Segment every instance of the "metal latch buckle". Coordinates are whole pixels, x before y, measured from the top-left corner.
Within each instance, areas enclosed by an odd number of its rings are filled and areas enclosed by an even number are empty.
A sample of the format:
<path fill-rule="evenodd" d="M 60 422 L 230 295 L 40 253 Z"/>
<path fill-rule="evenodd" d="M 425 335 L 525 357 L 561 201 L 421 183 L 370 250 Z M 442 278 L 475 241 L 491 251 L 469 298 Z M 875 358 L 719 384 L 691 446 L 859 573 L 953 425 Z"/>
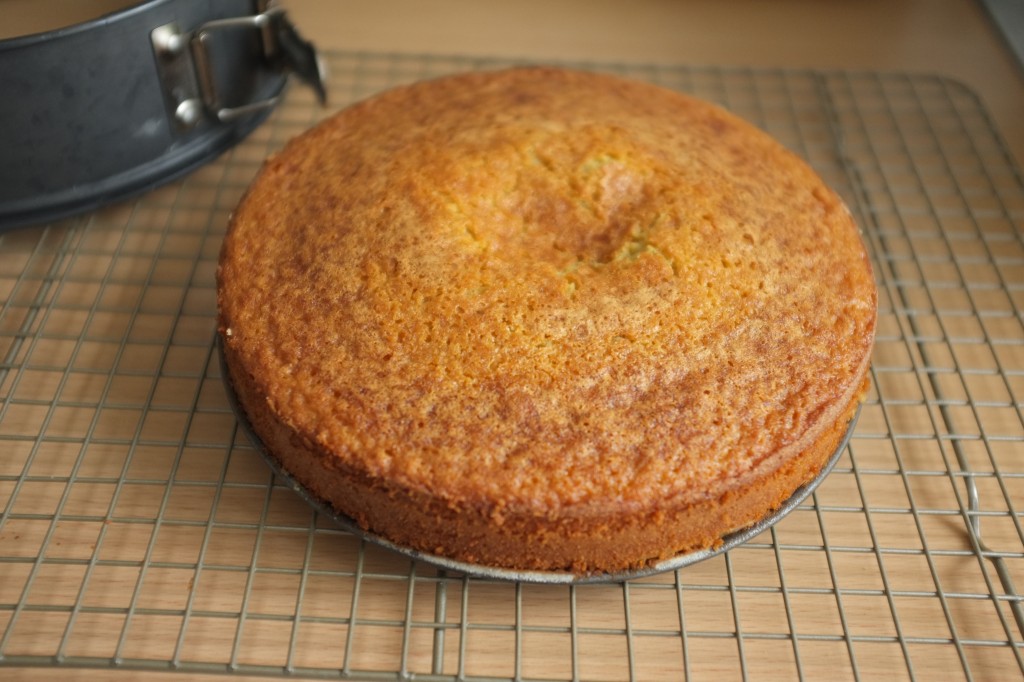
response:
<path fill-rule="evenodd" d="M 238 105 L 225 106 L 215 78 L 209 43 L 217 33 L 238 28 L 251 28 L 259 31 L 262 45 L 263 68 L 292 72 L 314 88 L 322 104 L 326 99 L 321 66 L 313 46 L 301 38 L 286 16 L 283 7 L 263 1 L 260 13 L 207 21 L 190 32 L 183 32 L 175 21 L 155 28 L 150 35 L 169 111 L 180 131 L 191 130 L 208 116 L 224 124 L 276 105 L 279 99 L 277 95 Z"/>

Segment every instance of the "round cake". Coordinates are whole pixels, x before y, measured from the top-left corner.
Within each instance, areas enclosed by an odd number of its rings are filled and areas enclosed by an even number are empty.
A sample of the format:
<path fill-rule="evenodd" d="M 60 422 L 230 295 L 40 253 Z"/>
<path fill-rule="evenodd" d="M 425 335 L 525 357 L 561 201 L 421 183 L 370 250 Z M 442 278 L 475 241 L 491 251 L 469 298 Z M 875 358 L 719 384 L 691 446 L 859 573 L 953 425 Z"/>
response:
<path fill-rule="evenodd" d="M 266 162 L 232 217 L 218 271 L 219 331 L 230 385 L 255 434 L 285 471 L 316 497 L 370 532 L 404 547 L 479 566 L 589 574 L 628 571 L 721 542 L 722 536 L 759 521 L 817 475 L 838 446 L 865 392 L 878 303 L 870 263 L 855 223 L 842 202 L 806 164 L 758 129 L 716 106 L 652 85 L 598 73 L 536 67 L 457 75 L 396 88 L 349 107 L 303 134 Z"/>

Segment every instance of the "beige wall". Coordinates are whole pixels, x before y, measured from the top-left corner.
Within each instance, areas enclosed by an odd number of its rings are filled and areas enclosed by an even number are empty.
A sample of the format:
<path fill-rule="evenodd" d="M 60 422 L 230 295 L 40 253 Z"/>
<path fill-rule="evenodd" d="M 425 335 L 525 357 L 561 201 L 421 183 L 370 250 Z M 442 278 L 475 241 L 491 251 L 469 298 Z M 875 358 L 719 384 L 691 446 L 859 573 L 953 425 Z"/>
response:
<path fill-rule="evenodd" d="M 981 95 L 1020 164 L 1024 164 L 1024 76 L 979 4 L 970 0 L 520 0 L 284 0 L 302 31 L 324 48 L 524 57 L 546 59 L 583 59 L 681 64 L 880 70 L 940 74 L 962 81 Z"/>

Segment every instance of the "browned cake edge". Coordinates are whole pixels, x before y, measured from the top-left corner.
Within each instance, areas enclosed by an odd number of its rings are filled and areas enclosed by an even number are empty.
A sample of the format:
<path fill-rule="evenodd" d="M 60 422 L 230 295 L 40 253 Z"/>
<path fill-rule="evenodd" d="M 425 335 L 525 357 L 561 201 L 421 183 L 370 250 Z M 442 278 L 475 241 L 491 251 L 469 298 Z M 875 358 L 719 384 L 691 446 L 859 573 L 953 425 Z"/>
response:
<path fill-rule="evenodd" d="M 776 453 L 742 479 L 709 486 L 713 493 L 697 503 L 649 499 L 646 509 L 623 511 L 608 509 L 550 518 L 532 514 L 456 504 L 376 478 L 352 468 L 291 427 L 260 392 L 256 380 L 234 360 L 231 340 L 220 331 L 231 384 L 256 436 L 285 470 L 310 493 L 365 529 L 403 547 L 476 565 L 519 570 L 570 571 L 579 574 L 612 573 L 643 567 L 686 552 L 715 547 L 725 535 L 754 524 L 782 505 L 799 487 L 813 480 L 836 450 L 869 387 L 869 356 L 861 364 L 860 379 L 840 402 L 822 411 L 816 424 L 802 440 Z"/>

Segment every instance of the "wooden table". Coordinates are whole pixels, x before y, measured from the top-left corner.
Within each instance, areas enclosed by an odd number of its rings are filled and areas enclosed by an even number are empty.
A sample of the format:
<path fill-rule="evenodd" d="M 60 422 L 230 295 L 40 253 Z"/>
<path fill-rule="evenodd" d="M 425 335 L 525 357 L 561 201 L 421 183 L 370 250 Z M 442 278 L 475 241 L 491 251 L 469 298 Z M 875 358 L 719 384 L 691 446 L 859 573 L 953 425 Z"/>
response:
<path fill-rule="evenodd" d="M 961 81 L 980 95 L 1019 160 L 1024 159 L 1024 68 L 1014 61 L 980 3 L 963 0 L 868 0 L 864 3 L 738 0 L 596 0 L 524 0 L 506 3 L 477 3 L 470 0 L 349 0 L 341 4 L 327 0 L 288 0 L 287 5 L 305 34 L 323 48 L 417 53 L 525 57 L 537 59 L 786 68 L 843 69 L 938 74 Z"/>

